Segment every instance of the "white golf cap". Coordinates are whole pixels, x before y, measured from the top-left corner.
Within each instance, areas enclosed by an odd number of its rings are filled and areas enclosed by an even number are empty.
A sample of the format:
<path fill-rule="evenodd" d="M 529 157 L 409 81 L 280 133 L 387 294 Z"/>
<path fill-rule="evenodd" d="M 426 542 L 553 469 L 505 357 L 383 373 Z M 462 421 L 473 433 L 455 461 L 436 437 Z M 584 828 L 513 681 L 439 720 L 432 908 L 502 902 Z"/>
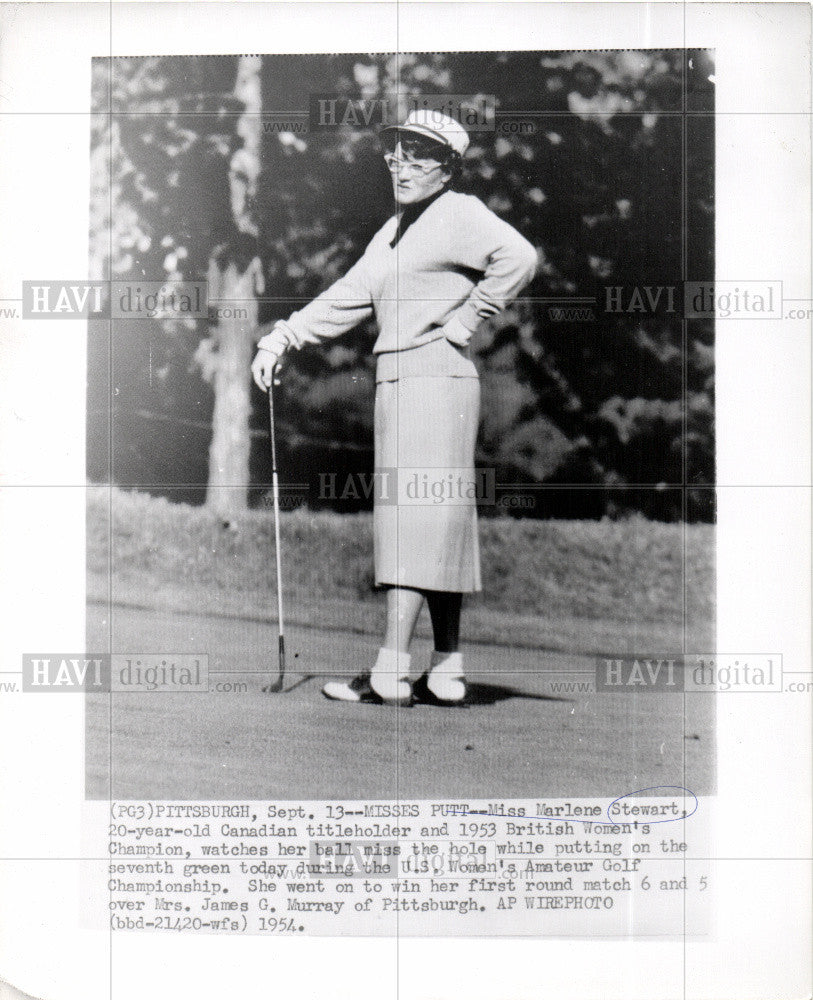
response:
<path fill-rule="evenodd" d="M 468 147 L 470 139 L 467 132 L 457 120 L 442 112 L 429 109 L 413 110 L 402 125 L 390 126 L 382 130 L 382 133 L 397 131 L 404 131 L 413 133 L 451 147 L 462 156 Z"/>

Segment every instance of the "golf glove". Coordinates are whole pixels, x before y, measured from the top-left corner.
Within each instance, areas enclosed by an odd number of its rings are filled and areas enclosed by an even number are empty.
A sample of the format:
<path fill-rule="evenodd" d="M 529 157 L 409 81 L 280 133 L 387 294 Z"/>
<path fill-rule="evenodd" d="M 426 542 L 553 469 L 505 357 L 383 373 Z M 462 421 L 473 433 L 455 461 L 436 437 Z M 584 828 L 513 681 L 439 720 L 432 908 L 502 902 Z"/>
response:
<path fill-rule="evenodd" d="M 290 339 L 282 325 L 276 325 L 269 334 L 259 340 L 257 353 L 251 366 L 252 375 L 255 383 L 261 391 L 265 391 L 270 387 L 275 368 L 285 351 L 290 345 Z"/>

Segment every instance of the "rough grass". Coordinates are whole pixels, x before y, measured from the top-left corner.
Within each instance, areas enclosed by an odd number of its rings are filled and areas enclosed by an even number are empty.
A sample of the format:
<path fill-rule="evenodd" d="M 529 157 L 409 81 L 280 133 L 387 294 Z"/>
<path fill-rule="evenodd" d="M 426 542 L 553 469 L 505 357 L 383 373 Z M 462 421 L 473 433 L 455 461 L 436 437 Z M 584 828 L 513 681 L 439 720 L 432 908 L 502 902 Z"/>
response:
<path fill-rule="evenodd" d="M 623 521 L 521 521 L 508 518 L 480 521 L 483 593 L 467 602 L 466 633 L 467 639 L 590 651 L 707 651 L 713 647 L 714 526 L 662 524 L 637 517 Z M 89 598 L 185 611 L 202 611 L 265 619 L 275 607 L 274 528 L 270 512 L 248 511 L 227 529 L 205 508 L 176 504 L 140 492 L 90 490 L 87 526 Z M 382 596 L 373 586 L 371 516 L 299 511 L 281 514 L 286 608 L 291 621 L 375 632 L 381 627 Z M 112 594 L 108 567 L 112 557 Z"/>

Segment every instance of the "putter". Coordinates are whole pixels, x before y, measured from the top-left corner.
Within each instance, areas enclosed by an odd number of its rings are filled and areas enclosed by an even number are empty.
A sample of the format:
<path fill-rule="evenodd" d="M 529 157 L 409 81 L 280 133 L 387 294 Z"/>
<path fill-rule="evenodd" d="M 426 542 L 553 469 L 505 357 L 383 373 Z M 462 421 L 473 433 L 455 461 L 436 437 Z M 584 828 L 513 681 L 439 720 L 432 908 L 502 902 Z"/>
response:
<path fill-rule="evenodd" d="M 285 670 L 285 654 L 281 555 L 280 528 L 279 488 L 276 453 L 275 428 L 273 394 L 274 374 L 272 373 L 271 383 L 268 388 L 269 417 L 272 470 L 272 487 L 274 518 L 275 550 L 277 591 L 277 610 L 279 635 L 278 644 L 278 678 L 265 689 L 270 693 L 280 693 L 283 689 Z"/>

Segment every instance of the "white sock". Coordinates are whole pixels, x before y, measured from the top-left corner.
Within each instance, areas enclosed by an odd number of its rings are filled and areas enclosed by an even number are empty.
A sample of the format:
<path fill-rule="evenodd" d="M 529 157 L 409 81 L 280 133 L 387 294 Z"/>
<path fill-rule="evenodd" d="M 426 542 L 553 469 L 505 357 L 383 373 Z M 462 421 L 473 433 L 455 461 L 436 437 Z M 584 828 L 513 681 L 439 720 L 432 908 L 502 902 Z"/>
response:
<path fill-rule="evenodd" d="M 464 698 L 466 690 L 463 667 L 463 658 L 460 652 L 451 653 L 434 650 L 431 655 L 429 674 L 427 680 L 427 685 L 430 691 L 438 698 L 445 701 L 459 701 Z"/>
<path fill-rule="evenodd" d="M 370 676 L 370 687 L 384 700 L 398 701 L 408 699 L 411 693 L 411 687 L 409 680 L 411 658 L 410 654 L 386 648 L 381 648 Z"/>

